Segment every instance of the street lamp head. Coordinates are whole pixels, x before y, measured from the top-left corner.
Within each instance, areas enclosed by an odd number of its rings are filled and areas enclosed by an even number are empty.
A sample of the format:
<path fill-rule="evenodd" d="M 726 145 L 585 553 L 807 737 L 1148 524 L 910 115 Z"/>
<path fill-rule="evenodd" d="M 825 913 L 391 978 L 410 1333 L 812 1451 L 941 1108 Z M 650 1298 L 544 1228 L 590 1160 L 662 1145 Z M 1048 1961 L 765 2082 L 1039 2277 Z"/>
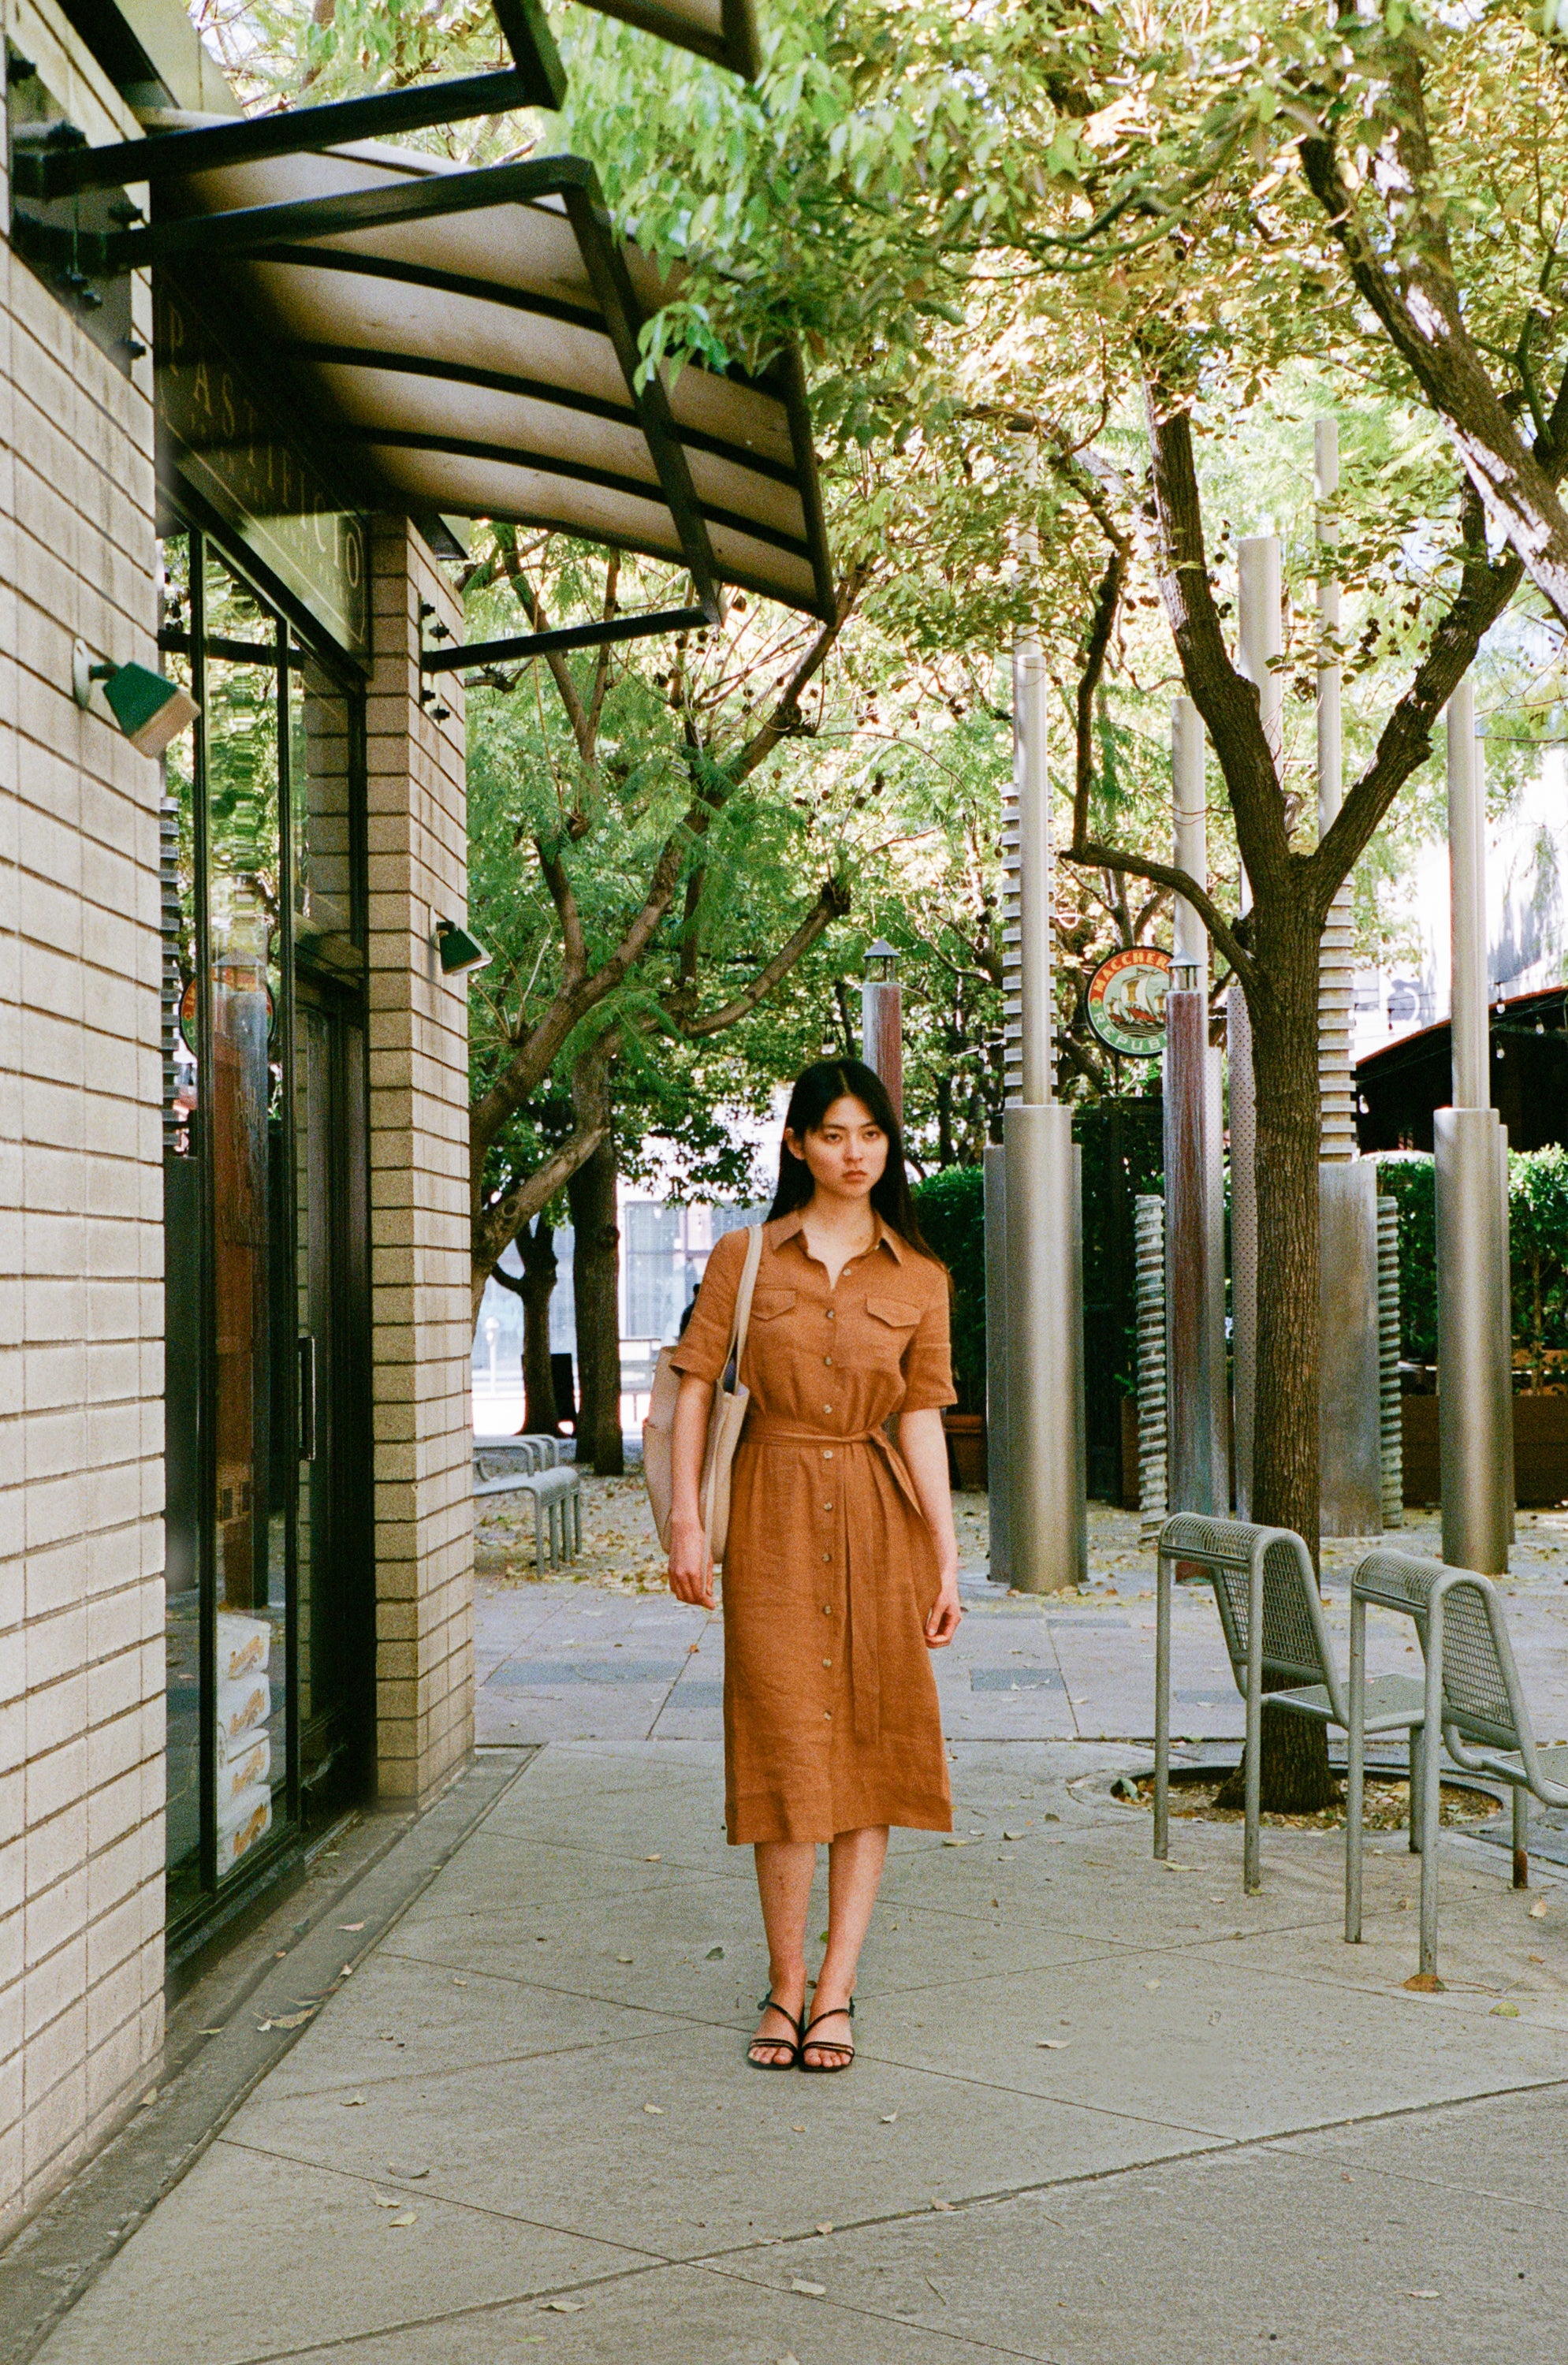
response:
<path fill-rule="evenodd" d="M 156 757 L 197 718 L 200 709 L 183 688 L 136 662 L 122 666 L 93 660 L 85 644 L 78 639 L 73 647 L 73 693 L 79 707 L 89 708 L 94 689 L 100 687 L 115 722 L 138 752 Z"/>
<path fill-rule="evenodd" d="M 867 947 L 865 956 L 866 978 L 868 982 L 890 982 L 894 979 L 899 957 L 896 948 L 879 937 Z"/>

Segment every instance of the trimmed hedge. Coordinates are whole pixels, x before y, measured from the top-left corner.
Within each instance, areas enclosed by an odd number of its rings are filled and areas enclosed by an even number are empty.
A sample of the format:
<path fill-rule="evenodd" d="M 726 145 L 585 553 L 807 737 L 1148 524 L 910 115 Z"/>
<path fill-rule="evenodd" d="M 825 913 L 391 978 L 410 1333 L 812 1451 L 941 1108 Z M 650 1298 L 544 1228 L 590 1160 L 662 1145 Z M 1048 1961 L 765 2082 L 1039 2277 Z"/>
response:
<path fill-rule="evenodd" d="M 985 1259 L 983 1171 L 979 1166 L 956 1166 L 939 1170 L 915 1187 L 913 1195 L 923 1233 L 930 1248 L 946 1266 L 952 1280 L 952 1351 L 955 1384 L 960 1411 L 984 1411 L 986 1378 Z"/>

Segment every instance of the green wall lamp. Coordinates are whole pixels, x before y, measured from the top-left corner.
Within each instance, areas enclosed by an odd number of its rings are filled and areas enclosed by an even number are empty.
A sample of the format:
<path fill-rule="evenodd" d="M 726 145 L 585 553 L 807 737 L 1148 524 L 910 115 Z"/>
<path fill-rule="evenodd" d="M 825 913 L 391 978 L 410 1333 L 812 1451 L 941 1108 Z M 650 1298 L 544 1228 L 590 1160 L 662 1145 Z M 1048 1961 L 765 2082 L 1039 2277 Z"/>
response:
<path fill-rule="evenodd" d="M 449 976 L 467 973 L 489 965 L 492 956 L 466 930 L 450 919 L 441 918 L 436 921 L 432 938 L 443 975 Z"/>
<path fill-rule="evenodd" d="M 78 638 L 73 645 L 73 689 L 76 703 L 84 710 L 90 706 L 95 687 L 100 687 L 114 720 L 133 746 L 141 754 L 157 757 L 196 720 L 201 710 L 180 686 L 136 663 L 120 666 L 94 660 L 85 643 Z"/>

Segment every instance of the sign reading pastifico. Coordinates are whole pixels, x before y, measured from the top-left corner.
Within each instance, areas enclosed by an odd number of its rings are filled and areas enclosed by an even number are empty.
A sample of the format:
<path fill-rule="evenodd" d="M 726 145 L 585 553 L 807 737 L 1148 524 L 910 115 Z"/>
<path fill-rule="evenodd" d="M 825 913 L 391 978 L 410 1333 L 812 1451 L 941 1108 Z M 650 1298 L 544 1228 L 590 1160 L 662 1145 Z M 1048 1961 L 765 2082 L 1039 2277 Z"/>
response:
<path fill-rule="evenodd" d="M 1171 956 L 1157 946 L 1137 945 L 1114 953 L 1097 969 L 1087 988 L 1087 1013 L 1092 1031 L 1106 1047 L 1123 1056 L 1158 1058 L 1165 1048 L 1165 1003 L 1171 982 Z"/>

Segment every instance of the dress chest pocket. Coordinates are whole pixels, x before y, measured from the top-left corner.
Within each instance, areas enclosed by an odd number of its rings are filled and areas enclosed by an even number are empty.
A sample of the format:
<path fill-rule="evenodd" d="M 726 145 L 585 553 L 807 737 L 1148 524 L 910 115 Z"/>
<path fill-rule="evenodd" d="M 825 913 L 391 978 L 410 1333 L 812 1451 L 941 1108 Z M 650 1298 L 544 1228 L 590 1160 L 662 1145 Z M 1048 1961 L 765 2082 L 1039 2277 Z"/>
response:
<path fill-rule="evenodd" d="M 919 1322 L 922 1310 L 919 1306 L 904 1300 L 879 1295 L 868 1295 L 865 1301 L 868 1336 L 880 1360 L 884 1355 L 894 1366 L 900 1362 Z"/>
<path fill-rule="evenodd" d="M 790 1313 L 797 1304 L 798 1292 L 791 1288 L 759 1286 L 755 1290 L 751 1308 L 752 1323 L 767 1323 Z"/>

